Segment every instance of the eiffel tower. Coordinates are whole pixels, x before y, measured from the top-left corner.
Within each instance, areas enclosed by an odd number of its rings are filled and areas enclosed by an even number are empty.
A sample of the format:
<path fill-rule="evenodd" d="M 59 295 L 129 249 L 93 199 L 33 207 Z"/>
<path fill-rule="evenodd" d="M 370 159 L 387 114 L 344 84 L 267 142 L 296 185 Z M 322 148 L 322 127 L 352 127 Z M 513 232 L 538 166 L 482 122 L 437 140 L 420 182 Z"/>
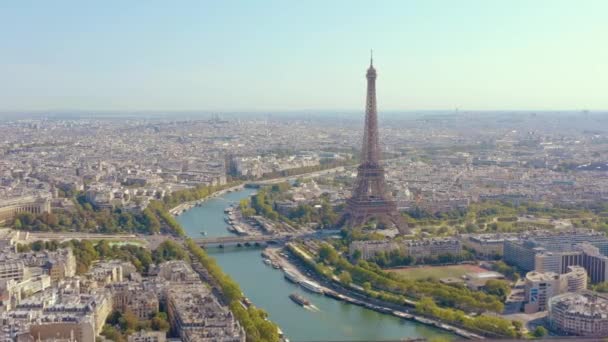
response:
<path fill-rule="evenodd" d="M 340 223 L 347 227 L 355 227 L 364 225 L 374 219 L 377 223 L 386 227 L 395 226 L 402 232 L 407 232 L 407 227 L 401 218 L 397 209 L 396 203 L 386 189 L 384 168 L 379 163 L 380 154 L 375 83 L 377 76 L 373 63 L 373 55 L 370 59 L 370 65 L 367 71 L 367 92 L 365 124 L 361 159 L 354 188 L 351 197 L 347 201 L 346 207 Z"/>

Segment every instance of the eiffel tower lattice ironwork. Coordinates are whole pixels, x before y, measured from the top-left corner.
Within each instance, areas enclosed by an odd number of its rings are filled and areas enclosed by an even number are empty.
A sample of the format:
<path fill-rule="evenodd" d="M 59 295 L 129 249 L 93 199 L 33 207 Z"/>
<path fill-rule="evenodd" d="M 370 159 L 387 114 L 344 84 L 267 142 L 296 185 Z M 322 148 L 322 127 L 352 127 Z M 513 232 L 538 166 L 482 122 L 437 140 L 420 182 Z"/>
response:
<path fill-rule="evenodd" d="M 385 178 L 385 171 L 379 162 L 380 153 L 376 97 L 376 82 L 377 74 L 373 64 L 373 56 L 367 71 L 367 91 L 365 124 L 362 149 L 361 162 L 359 166 L 356 180 L 351 197 L 347 201 L 346 207 L 340 223 L 348 227 L 354 227 L 363 225 L 374 219 L 377 223 L 387 226 L 394 225 L 404 233 L 407 227 L 401 218 L 397 209 L 396 203 L 386 189 Z"/>

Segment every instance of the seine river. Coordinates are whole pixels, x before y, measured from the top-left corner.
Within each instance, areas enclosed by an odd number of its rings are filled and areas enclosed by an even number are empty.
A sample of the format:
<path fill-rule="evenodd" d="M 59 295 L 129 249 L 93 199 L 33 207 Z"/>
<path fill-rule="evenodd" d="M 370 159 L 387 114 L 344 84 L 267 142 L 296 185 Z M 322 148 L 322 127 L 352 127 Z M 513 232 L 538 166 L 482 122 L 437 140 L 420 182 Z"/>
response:
<path fill-rule="evenodd" d="M 357 306 L 345 303 L 320 295 L 306 292 L 283 278 L 282 272 L 265 265 L 260 257 L 261 249 L 234 247 L 226 250 L 212 249 L 208 252 L 216 258 L 222 269 L 239 283 L 246 296 L 255 304 L 268 312 L 271 320 L 279 324 L 286 336 L 292 341 L 369 341 L 427 337 L 440 337 L 453 338 L 454 335 L 417 323 L 382 314 Z M 226 236 L 232 234 L 226 230 L 224 219 L 224 209 L 231 204 L 251 195 L 255 190 L 246 189 L 207 200 L 201 207 L 195 207 L 178 217 L 178 221 L 182 224 L 188 235 L 201 238 L 201 231 L 207 232 L 207 236 Z M 316 309 L 306 309 L 292 302 L 287 296 L 295 291 L 301 293 L 313 303 Z"/>

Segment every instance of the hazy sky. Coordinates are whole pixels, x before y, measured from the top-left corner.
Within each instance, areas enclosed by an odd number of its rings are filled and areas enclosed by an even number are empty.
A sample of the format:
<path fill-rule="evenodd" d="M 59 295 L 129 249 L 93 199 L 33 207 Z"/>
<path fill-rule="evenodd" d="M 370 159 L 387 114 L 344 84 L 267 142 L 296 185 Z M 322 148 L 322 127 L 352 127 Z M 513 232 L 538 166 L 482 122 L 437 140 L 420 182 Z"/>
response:
<path fill-rule="evenodd" d="M 164 1 L 42 1 L 8 0 L 0 2 L 0 110 L 194 110 L 245 111 L 323 109 L 363 109 L 368 51 L 373 47 L 378 75 L 378 102 L 381 110 L 444 109 L 608 109 L 608 0 L 513 0 L 329 1 L 256 1 Z"/>

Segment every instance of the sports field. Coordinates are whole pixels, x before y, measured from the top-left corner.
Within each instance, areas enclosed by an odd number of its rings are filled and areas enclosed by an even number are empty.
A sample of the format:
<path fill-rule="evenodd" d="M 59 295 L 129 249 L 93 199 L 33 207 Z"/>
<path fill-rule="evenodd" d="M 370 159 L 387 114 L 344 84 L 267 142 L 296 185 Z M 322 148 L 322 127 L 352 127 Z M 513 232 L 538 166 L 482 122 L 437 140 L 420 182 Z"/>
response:
<path fill-rule="evenodd" d="M 405 279 L 423 279 L 431 277 L 438 279 L 450 277 L 454 278 L 458 278 L 468 273 L 475 273 L 486 272 L 487 270 L 474 265 L 451 265 L 449 266 L 433 266 L 413 267 L 393 269 L 389 269 L 388 271 L 397 273 Z"/>

